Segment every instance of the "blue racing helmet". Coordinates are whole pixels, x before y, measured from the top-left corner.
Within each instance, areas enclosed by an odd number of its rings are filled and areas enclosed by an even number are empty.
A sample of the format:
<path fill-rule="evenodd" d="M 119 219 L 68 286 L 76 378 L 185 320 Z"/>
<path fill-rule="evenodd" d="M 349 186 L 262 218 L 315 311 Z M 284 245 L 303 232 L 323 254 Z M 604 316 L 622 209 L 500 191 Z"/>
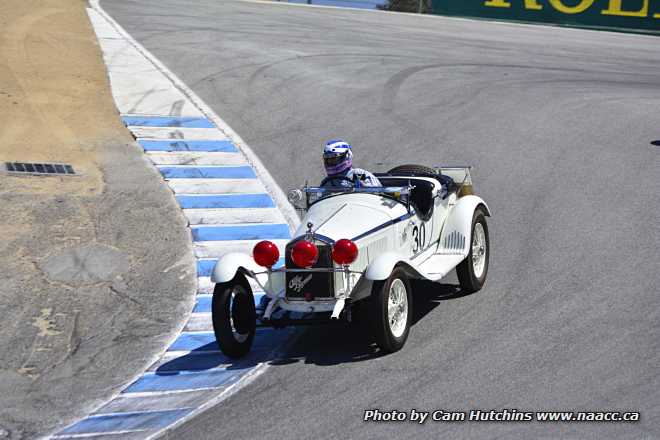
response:
<path fill-rule="evenodd" d="M 352 168 L 352 154 L 351 145 L 342 140 L 331 140 L 324 146 L 323 159 L 326 173 L 330 176 L 339 174 L 351 168 Z"/>

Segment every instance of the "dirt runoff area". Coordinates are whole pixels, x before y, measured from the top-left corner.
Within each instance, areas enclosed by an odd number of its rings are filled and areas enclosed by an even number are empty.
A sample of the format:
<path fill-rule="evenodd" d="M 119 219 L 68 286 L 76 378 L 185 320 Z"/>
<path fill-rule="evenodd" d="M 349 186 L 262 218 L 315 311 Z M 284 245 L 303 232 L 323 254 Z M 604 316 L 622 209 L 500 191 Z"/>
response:
<path fill-rule="evenodd" d="M 142 153 L 121 123 L 113 102 L 102 57 L 82 0 L 1 0 L 0 5 L 0 315 L 0 438 L 32 438 L 48 433 L 85 415 L 120 389 L 164 349 L 191 308 L 195 286 L 194 262 L 186 223 L 170 191 L 163 186 L 159 174 L 142 158 Z M 5 172 L 5 161 L 69 163 L 80 174 L 76 177 L 18 177 Z"/>

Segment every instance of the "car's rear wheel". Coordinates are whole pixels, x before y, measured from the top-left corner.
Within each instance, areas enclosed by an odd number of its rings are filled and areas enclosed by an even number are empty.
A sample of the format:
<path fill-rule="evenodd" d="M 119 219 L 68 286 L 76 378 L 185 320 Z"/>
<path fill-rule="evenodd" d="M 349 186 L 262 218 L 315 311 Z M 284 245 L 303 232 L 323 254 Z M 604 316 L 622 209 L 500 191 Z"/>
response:
<path fill-rule="evenodd" d="M 477 208 L 474 213 L 472 223 L 470 249 L 467 258 L 460 263 L 456 269 L 461 288 L 464 293 L 472 293 L 481 289 L 485 282 L 487 275 L 489 263 L 489 240 L 488 229 L 483 209 Z"/>
<path fill-rule="evenodd" d="M 396 268 L 386 281 L 375 282 L 372 288 L 371 319 L 372 330 L 376 339 L 377 344 L 384 352 L 394 352 L 400 350 L 406 342 L 412 321 L 412 291 L 406 275 L 400 268 Z"/>
<path fill-rule="evenodd" d="M 243 275 L 239 274 L 230 282 L 216 284 L 213 295 L 212 304 L 212 321 L 217 342 L 221 351 L 229 357 L 234 358 L 242 357 L 249 352 L 256 332 L 256 311 L 254 297 L 249 284 Z"/>

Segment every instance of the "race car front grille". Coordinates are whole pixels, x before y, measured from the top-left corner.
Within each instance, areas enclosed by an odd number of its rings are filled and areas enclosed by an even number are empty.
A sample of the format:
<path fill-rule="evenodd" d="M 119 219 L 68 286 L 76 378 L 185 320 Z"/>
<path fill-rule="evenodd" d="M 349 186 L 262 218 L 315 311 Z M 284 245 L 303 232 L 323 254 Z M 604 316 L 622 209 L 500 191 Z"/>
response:
<path fill-rule="evenodd" d="M 321 300 L 334 299 L 334 272 L 313 272 L 286 272 L 286 298 L 290 300 L 303 300 L 307 299 Z M 318 247 L 319 255 L 317 262 L 311 268 L 333 268 L 333 262 L 331 256 L 331 246 L 317 240 L 313 243 Z M 285 251 L 285 267 L 288 269 L 300 269 L 293 262 L 291 258 L 291 249 L 296 242 L 292 242 L 287 245 Z"/>

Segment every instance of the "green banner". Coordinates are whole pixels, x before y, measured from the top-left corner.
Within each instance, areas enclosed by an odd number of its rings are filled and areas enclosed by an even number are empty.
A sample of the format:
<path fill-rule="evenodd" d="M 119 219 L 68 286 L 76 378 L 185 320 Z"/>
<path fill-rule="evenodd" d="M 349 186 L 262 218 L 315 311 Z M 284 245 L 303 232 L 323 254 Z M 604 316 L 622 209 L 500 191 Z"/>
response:
<path fill-rule="evenodd" d="M 535 22 L 541 22 L 575 26 L 616 29 L 625 29 L 654 32 L 660 34 L 660 0 L 432 0 L 433 13 L 437 14 Z"/>

